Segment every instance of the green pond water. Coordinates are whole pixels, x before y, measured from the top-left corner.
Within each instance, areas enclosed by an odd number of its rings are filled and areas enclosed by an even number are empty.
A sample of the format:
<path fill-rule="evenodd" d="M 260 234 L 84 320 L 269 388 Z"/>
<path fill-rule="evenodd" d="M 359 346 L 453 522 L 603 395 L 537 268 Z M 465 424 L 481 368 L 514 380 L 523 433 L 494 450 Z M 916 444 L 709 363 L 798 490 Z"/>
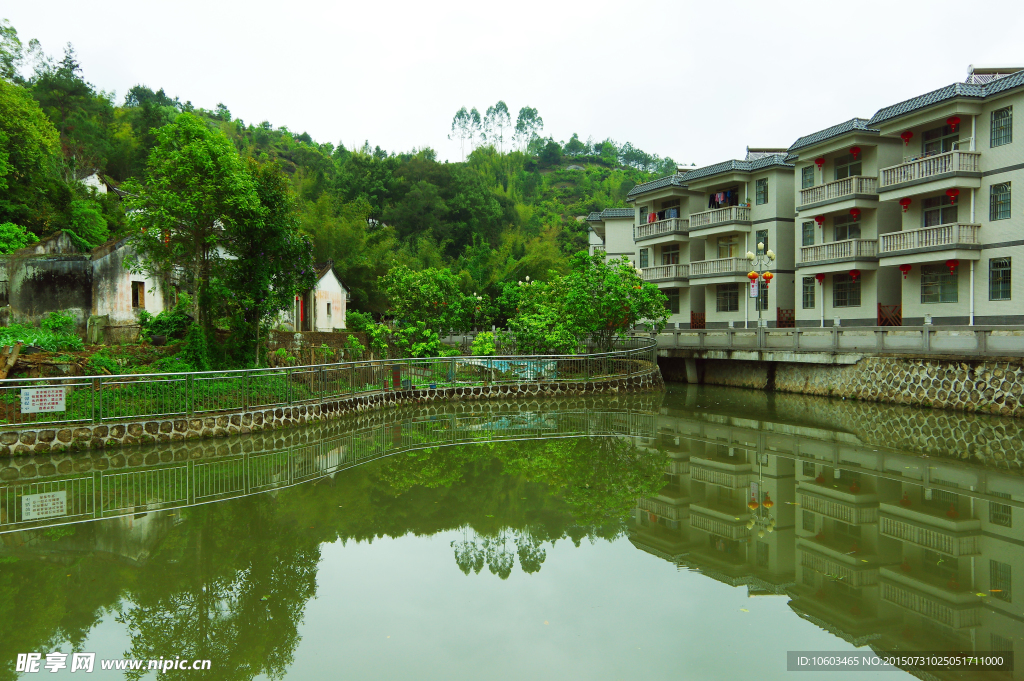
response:
<path fill-rule="evenodd" d="M 790 672 L 786 653 L 796 650 L 874 658 L 874 652 L 1004 654 L 1018 648 L 1024 632 L 1024 487 L 1018 462 L 1024 424 L 1008 419 L 702 386 L 670 385 L 666 393 L 556 401 L 464 403 L 377 413 L 300 430 L 142 449 L 0 461 L 0 679 L 37 678 L 382 679 L 655 679 L 910 679 L 910 669 Z M 101 660 L 159 660 L 211 660 L 208 671 L 101 670 Z M 912 672 L 920 678 L 1020 679 L 1024 672 L 958 668 Z M 93 673 L 69 671 L 74 652 L 96 654 Z M 18 672 L 18 655 L 40 653 L 39 672 Z M 68 653 L 67 667 L 51 673 L 44 666 L 49 652 Z"/>

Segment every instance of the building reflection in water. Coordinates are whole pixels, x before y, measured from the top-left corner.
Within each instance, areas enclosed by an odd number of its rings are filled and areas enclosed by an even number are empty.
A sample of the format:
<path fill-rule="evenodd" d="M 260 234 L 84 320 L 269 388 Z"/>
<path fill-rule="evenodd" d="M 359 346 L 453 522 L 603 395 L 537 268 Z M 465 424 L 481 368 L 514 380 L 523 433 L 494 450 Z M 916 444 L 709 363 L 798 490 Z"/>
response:
<path fill-rule="evenodd" d="M 638 548 L 729 585 L 746 588 L 749 595 L 779 594 L 789 598 L 789 607 L 801 617 L 855 645 L 881 650 L 1011 651 L 1024 634 L 1024 586 L 1014 588 L 1024 572 L 1024 535 L 1021 531 L 1024 488 L 1018 464 L 1005 459 L 921 454 L 884 446 L 813 425 L 784 424 L 663 407 L 644 446 L 665 450 L 671 459 L 665 471 L 665 488 L 656 496 L 638 500 L 629 539 Z M 945 421 L 965 420 L 964 427 L 977 429 L 976 418 L 939 413 Z"/>
<path fill-rule="evenodd" d="M 457 465 L 471 468 L 477 456 L 451 445 L 503 441 L 518 442 L 625 441 L 658 456 L 653 480 L 665 459 L 663 485 L 657 495 L 640 498 L 626 521 L 629 539 L 638 549 L 754 595 L 786 598 L 794 614 L 854 645 L 890 650 L 1010 651 L 1024 633 L 1024 586 L 1014 588 L 1022 573 L 1024 485 L 1008 439 L 1021 443 L 1022 423 L 1000 419 L 735 390 L 679 388 L 665 396 L 443 409 L 401 410 L 359 422 L 206 443 L 82 455 L 66 474 L 40 475 L 40 471 L 69 470 L 68 457 L 10 460 L 0 466 L 7 482 L 0 484 L 0 554 L 67 565 L 84 555 L 112 557 L 129 568 L 177 575 L 167 591 L 148 595 L 153 604 L 207 591 L 189 575 L 215 558 L 211 534 L 232 526 L 252 541 L 248 553 L 236 560 L 238 574 L 258 574 L 269 557 L 302 576 L 286 603 L 294 621 L 316 589 L 312 583 L 320 542 L 380 536 L 383 517 L 392 536 L 460 528 L 462 537 L 451 543 L 458 568 L 469 575 L 484 568 L 507 578 L 515 555 L 526 573 L 541 571 L 550 535 L 538 525 L 501 526 L 477 509 L 463 508 L 426 523 L 392 491 L 434 487 Z M 316 511 L 308 521 L 293 501 L 287 517 L 266 501 L 285 488 L 306 483 L 343 491 L 352 467 L 392 457 L 377 480 L 390 494 L 339 505 L 313 494 L 333 516 Z M 67 507 L 62 515 L 37 520 L 24 517 L 24 495 L 63 491 Z M 205 506 L 204 521 L 188 532 L 177 529 L 185 509 Z M 585 498 L 600 514 L 619 506 L 611 487 L 605 498 Z M 96 608 L 113 608 L 120 587 L 112 581 Z M 61 536 L 70 523 L 104 518 L 113 522 L 84 523 L 90 529 Z M 267 581 L 251 588 L 259 609 L 259 595 L 284 589 Z M 255 495 L 249 508 L 208 503 Z M 269 554 L 260 537 L 290 538 Z M 578 448 L 561 453 L 568 466 L 582 463 Z M 556 536 L 575 522 L 562 508 Z M 554 511 L 531 497 L 540 517 L 554 517 Z M 42 572 L 21 566 L 18 579 L 36 579 Z M 78 625 L 78 641 L 92 625 L 91 615 Z M 275 662 L 274 671 L 286 669 L 289 653 Z M 147 568 L 151 555 L 174 555 Z M 295 623 L 279 639 L 295 641 Z M 519 473 L 530 468 L 520 452 Z M 510 475 L 497 468 L 488 480 Z"/>

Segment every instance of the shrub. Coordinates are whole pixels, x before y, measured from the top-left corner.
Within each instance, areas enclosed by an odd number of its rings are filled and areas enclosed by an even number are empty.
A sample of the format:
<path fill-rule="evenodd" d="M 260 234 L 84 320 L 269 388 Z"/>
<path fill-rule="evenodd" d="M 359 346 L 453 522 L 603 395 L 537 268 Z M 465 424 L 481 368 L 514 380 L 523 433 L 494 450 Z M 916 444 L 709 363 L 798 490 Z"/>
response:
<path fill-rule="evenodd" d="M 37 242 L 38 238 L 35 234 L 28 232 L 25 228 L 11 222 L 0 223 L 0 254 L 8 254 Z"/>
<path fill-rule="evenodd" d="M 48 329 L 28 327 L 18 324 L 14 324 L 6 327 L 0 327 L 0 347 L 22 343 L 28 346 L 34 346 L 48 352 L 55 352 L 67 350 L 76 351 L 83 349 L 83 342 L 78 336 L 71 333 L 56 333 Z"/>
<path fill-rule="evenodd" d="M 495 337 L 493 332 L 480 332 L 474 339 L 471 346 L 471 354 L 475 356 L 489 356 L 496 354 Z"/>
<path fill-rule="evenodd" d="M 357 361 L 362 359 L 365 352 L 366 348 L 355 335 L 349 335 L 346 341 L 346 353 L 349 360 Z"/>
<path fill-rule="evenodd" d="M 72 315 L 58 311 L 52 311 L 49 315 L 40 321 L 40 327 L 55 334 L 68 334 L 74 331 L 75 319 Z"/>
<path fill-rule="evenodd" d="M 347 330 L 364 333 L 369 333 L 369 331 L 375 324 L 371 315 L 367 313 L 363 313 L 355 310 L 349 310 L 346 314 L 346 322 Z"/>
<path fill-rule="evenodd" d="M 184 338 L 187 333 L 192 322 L 192 318 L 189 312 L 192 305 L 192 299 L 186 294 L 179 294 L 178 303 L 172 308 L 161 312 L 154 317 L 144 310 L 139 312 L 139 320 L 144 340 L 149 340 L 155 335 L 163 335 L 169 338 L 180 339 Z"/>

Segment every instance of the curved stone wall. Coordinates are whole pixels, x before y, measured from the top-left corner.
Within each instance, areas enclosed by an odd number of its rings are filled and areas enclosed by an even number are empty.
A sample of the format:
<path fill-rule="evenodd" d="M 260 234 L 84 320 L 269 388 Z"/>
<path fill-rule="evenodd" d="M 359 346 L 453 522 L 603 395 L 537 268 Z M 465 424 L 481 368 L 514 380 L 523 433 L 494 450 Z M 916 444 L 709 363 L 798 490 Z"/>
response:
<path fill-rule="evenodd" d="M 441 388 L 433 390 L 402 390 L 352 396 L 317 404 L 235 412 L 185 419 L 139 419 L 117 424 L 87 425 L 60 427 L 43 425 L 0 433 L 0 457 L 98 449 L 109 447 L 141 445 L 242 434 L 297 426 L 355 412 L 443 400 L 455 401 L 534 397 L 613 394 L 661 389 L 664 384 L 657 365 L 652 370 L 626 378 L 579 382 L 534 382 L 485 386 Z"/>

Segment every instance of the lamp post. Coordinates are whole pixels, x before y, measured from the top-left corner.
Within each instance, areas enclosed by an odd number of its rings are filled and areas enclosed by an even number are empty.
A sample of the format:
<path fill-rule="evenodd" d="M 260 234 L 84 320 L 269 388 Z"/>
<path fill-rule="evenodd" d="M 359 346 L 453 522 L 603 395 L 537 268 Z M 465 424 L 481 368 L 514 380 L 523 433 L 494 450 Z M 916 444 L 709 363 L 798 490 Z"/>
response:
<path fill-rule="evenodd" d="M 749 251 L 746 254 L 747 260 L 751 262 L 754 269 L 747 275 L 751 282 L 760 280 L 762 283 L 766 292 L 771 280 L 775 276 L 768 270 L 770 263 L 775 261 L 775 254 L 771 249 L 765 250 L 765 245 L 762 241 L 757 244 L 757 254 Z M 760 283 L 759 285 L 758 294 L 755 299 L 758 312 L 758 323 L 759 335 L 762 325 L 762 307 L 760 303 Z"/>

